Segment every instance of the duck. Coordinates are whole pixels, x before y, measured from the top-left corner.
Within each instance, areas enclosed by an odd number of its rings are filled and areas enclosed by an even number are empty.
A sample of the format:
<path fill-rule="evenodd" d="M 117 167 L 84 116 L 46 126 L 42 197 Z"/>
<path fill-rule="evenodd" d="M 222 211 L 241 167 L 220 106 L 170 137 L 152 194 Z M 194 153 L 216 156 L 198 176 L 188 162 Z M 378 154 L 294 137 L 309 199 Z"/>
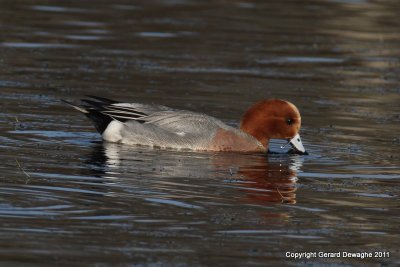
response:
<path fill-rule="evenodd" d="M 121 143 L 129 145 L 143 145 L 161 148 L 169 148 L 181 150 L 212 151 L 255 152 L 269 152 L 269 139 L 285 139 L 293 147 L 292 152 L 299 154 L 307 154 L 300 137 L 301 117 L 298 108 L 289 101 L 278 99 L 264 99 L 254 104 L 244 112 L 238 129 L 228 125 L 221 120 L 205 114 L 186 110 L 176 109 L 161 105 L 122 102 L 98 96 L 87 95 L 85 99 L 81 99 L 83 104 L 78 106 L 71 102 L 62 99 L 62 101 L 85 115 L 91 120 L 104 141 Z"/>

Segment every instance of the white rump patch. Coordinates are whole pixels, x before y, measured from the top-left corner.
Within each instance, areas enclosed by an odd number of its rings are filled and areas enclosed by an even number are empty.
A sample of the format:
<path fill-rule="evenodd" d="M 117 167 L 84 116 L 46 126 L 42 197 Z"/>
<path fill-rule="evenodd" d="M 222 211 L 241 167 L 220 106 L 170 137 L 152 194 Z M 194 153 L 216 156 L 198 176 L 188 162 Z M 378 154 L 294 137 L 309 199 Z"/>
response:
<path fill-rule="evenodd" d="M 103 133 L 102 136 L 104 140 L 112 142 L 117 142 L 121 140 L 122 138 L 121 136 L 121 132 L 123 125 L 121 122 L 113 120 L 114 121 L 111 121 Z"/>

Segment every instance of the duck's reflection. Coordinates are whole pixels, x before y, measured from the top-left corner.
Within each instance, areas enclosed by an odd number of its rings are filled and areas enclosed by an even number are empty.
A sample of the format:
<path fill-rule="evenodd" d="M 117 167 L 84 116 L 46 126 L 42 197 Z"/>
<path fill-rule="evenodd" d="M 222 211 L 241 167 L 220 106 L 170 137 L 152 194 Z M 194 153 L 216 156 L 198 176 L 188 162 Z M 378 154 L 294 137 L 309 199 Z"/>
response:
<path fill-rule="evenodd" d="M 278 202 L 292 204 L 296 204 L 296 191 L 297 173 L 302 166 L 302 157 L 298 155 L 279 154 L 265 155 L 251 155 L 238 154 L 234 155 L 219 155 L 219 157 L 215 157 L 213 163 L 217 166 L 236 166 L 236 175 L 239 178 L 234 180 L 236 184 L 240 186 L 240 190 L 245 192 L 247 201 L 252 203 L 263 204 Z"/>
<path fill-rule="evenodd" d="M 268 156 L 262 163 L 255 166 L 244 166 L 240 168 L 239 173 L 245 177 L 246 182 L 241 183 L 249 199 L 253 202 L 262 203 L 275 202 L 279 202 L 292 204 L 296 204 L 296 192 L 297 170 L 301 165 L 300 156 L 275 156 Z"/>
<path fill-rule="evenodd" d="M 108 178 L 111 174 L 132 173 L 147 177 L 177 177 L 194 179 L 211 177 L 212 182 L 224 180 L 228 182 L 240 191 L 245 192 L 243 201 L 255 204 L 266 204 L 275 202 L 296 204 L 296 190 L 297 172 L 302 166 L 302 157 L 297 155 L 279 154 L 268 155 L 256 154 L 224 153 L 202 153 L 152 149 L 145 147 L 131 147 L 113 143 L 104 142 L 96 145 L 90 158 L 87 162 L 92 166 L 92 174 Z"/>

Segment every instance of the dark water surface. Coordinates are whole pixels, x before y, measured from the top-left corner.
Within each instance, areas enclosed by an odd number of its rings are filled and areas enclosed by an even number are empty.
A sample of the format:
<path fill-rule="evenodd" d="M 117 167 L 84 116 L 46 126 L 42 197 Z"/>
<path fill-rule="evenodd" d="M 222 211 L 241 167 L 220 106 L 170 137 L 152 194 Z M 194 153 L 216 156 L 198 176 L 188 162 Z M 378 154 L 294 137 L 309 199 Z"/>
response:
<path fill-rule="evenodd" d="M 295 1 L 0 1 L 0 266 L 78 265 L 87 266 L 237 266 L 296 265 L 375 266 L 400 264 L 400 168 L 399 148 L 400 112 L 400 1 L 333 0 Z M 271 97 L 287 99 L 298 105 L 303 117 L 302 138 L 310 156 L 225 153 L 185 152 L 103 143 L 87 118 L 58 101 L 61 97 L 75 102 L 86 93 L 133 102 L 156 103 L 210 114 L 236 126 L 244 110 L 255 101 Z M 286 257 L 286 252 L 385 252 L 368 258 L 323 258 L 297 259 Z M 272 149 L 279 151 L 280 142 L 273 142 Z"/>

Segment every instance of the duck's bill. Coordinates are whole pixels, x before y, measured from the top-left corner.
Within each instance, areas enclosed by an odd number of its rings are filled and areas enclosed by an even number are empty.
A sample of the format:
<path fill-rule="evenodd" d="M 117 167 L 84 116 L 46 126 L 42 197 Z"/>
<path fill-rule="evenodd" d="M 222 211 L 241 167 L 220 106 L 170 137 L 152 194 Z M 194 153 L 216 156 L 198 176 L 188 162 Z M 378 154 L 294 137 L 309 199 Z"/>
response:
<path fill-rule="evenodd" d="M 291 139 L 289 141 L 290 144 L 295 151 L 301 154 L 308 154 L 305 149 L 301 141 L 300 135 L 299 134 L 295 134 L 297 135 L 295 136 Z"/>

